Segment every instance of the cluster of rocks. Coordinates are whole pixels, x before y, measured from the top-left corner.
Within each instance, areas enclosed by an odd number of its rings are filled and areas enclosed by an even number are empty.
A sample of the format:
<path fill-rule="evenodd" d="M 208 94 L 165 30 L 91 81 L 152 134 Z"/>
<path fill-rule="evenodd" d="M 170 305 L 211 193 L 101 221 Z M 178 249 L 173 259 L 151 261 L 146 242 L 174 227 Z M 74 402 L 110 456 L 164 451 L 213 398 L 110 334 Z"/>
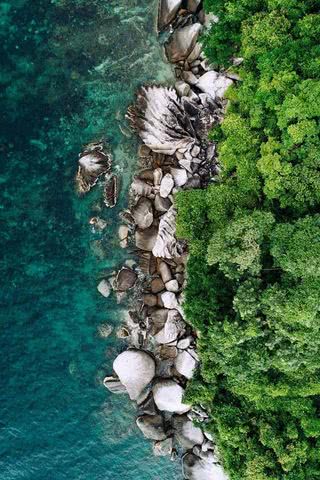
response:
<path fill-rule="evenodd" d="M 129 347 L 116 358 L 113 365 L 113 374 L 105 378 L 104 385 L 113 393 L 127 393 L 137 404 L 138 412 L 137 425 L 146 437 L 153 441 L 154 455 L 169 455 L 173 458 L 182 453 L 184 478 L 190 480 L 226 480 L 213 437 L 205 430 L 208 416 L 201 406 L 195 408 L 183 401 L 186 383 L 191 379 L 199 364 L 196 348 L 196 332 L 185 322 L 183 308 L 183 290 L 186 282 L 185 269 L 187 258 L 187 244 L 176 238 L 176 212 L 173 195 L 182 189 L 201 188 L 214 178 L 218 170 L 214 143 L 208 141 L 208 132 L 214 124 L 221 121 L 225 105 L 223 94 L 233 80 L 224 74 L 213 71 L 202 53 L 198 38 L 208 19 L 204 14 L 201 0 L 159 0 L 158 31 L 168 30 L 169 37 L 164 48 L 168 61 L 175 65 L 176 81 L 174 88 L 155 86 L 140 88 L 135 105 L 128 109 L 129 121 L 144 143 L 139 148 L 140 169 L 133 180 L 130 191 L 129 208 L 121 214 L 123 222 L 119 229 L 119 240 L 122 248 L 132 245 L 138 262 L 123 266 L 119 272 L 101 280 L 97 289 L 106 297 L 114 289 L 120 302 L 131 291 L 131 308 L 119 336 L 126 337 Z"/>
<path fill-rule="evenodd" d="M 112 162 L 111 155 L 106 150 L 106 145 L 102 142 L 92 142 L 92 143 L 85 145 L 82 151 L 79 155 L 78 165 L 78 170 L 76 176 L 76 187 L 79 195 L 83 195 L 90 191 L 92 187 L 96 184 L 99 178 L 104 174 L 104 202 L 106 206 L 111 208 L 115 206 L 118 198 L 118 177 L 111 172 Z"/>

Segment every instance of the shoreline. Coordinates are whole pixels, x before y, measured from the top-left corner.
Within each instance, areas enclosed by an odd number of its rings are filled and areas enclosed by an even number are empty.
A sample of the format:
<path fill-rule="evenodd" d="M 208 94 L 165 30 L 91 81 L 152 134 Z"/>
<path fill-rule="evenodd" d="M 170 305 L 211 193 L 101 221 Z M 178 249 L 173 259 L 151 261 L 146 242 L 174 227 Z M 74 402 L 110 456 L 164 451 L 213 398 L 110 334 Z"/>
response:
<path fill-rule="evenodd" d="M 113 365 L 114 374 L 105 378 L 104 385 L 113 393 L 128 393 L 131 399 L 137 403 L 137 424 L 144 436 L 152 441 L 154 454 L 158 456 L 169 455 L 172 460 L 182 456 L 183 477 L 192 480 L 226 479 L 214 440 L 205 427 L 208 416 L 204 410 L 184 403 L 183 396 L 188 382 L 199 367 L 196 345 L 197 334 L 186 322 L 182 306 L 188 254 L 187 243 L 176 238 L 176 212 L 174 196 L 180 190 L 206 187 L 218 173 L 218 165 L 215 153 L 215 143 L 208 141 L 208 133 L 212 126 L 221 122 L 225 105 L 222 94 L 234 80 L 211 69 L 201 51 L 197 38 L 209 20 L 204 13 L 201 1 L 171 2 L 159 0 L 158 33 L 165 32 L 169 37 L 164 46 L 167 61 L 174 67 L 176 80 L 174 87 L 150 86 L 140 88 L 134 105 L 128 109 L 127 119 L 142 141 L 138 153 L 138 168 L 131 184 L 127 209 L 121 213 L 122 223 L 119 228 L 119 241 L 122 248 L 132 248 L 135 258 L 129 259 L 117 273 L 102 279 L 98 286 L 99 292 L 107 298 L 114 289 L 119 303 L 129 295 L 131 306 L 125 321 L 118 330 L 117 336 L 127 341 L 129 347 L 115 359 Z M 78 185 L 85 183 L 85 192 L 90 189 L 101 175 L 105 175 L 104 201 L 108 207 L 114 207 L 117 197 L 116 176 L 111 173 L 111 159 L 104 151 L 100 142 L 92 147 L 83 151 L 79 158 Z"/>

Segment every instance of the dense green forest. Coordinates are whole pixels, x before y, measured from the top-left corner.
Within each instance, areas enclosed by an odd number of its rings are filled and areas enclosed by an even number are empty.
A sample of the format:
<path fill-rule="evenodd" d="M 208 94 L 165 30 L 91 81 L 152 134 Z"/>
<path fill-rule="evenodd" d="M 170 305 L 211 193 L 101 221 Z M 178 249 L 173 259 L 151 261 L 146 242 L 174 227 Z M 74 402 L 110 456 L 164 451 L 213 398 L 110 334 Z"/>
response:
<path fill-rule="evenodd" d="M 181 192 L 176 197 L 178 212 L 178 235 L 189 241 L 188 283 L 185 293 L 184 309 L 188 320 L 199 333 L 198 347 L 202 362 L 201 370 L 189 386 L 187 396 L 193 403 L 205 405 L 210 415 L 209 427 L 215 437 L 227 472 L 232 480 L 320 480 L 320 162 L 319 120 L 320 108 L 320 29 L 319 0 L 205 0 L 206 9 L 220 18 L 202 39 L 206 55 L 217 68 L 230 68 L 242 79 L 227 92 L 228 104 L 224 121 L 209 134 L 217 143 L 221 172 L 219 179 L 206 189 Z M 240 66 L 232 67 L 232 58 L 244 58 Z"/>

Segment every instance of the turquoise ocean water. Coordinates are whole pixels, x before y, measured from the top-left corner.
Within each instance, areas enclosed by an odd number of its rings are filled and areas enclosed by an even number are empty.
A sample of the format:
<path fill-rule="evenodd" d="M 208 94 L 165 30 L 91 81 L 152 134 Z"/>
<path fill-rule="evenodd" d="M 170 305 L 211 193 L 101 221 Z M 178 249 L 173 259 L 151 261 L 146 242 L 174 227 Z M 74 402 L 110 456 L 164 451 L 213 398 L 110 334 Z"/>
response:
<path fill-rule="evenodd" d="M 0 381 L 0 480 L 157 480 L 180 479 L 180 467 L 166 459 L 154 459 L 149 442 L 144 440 L 134 424 L 135 409 L 126 396 L 112 396 L 101 384 L 104 375 L 110 373 L 113 358 L 125 346 L 113 335 L 104 340 L 97 331 L 102 322 L 118 327 L 124 307 L 100 296 L 95 288 L 104 270 L 119 267 L 127 254 L 119 249 L 117 240 L 118 214 L 126 199 L 126 188 L 135 166 L 136 139 L 127 132 L 124 114 L 137 86 L 145 82 L 160 82 L 171 78 L 170 68 L 163 63 L 154 28 L 157 2 L 153 0 L 18 0 L 0 3 L 1 75 L 0 194 L 1 245 L 0 276 L 1 280 Z M 120 206 L 109 211 L 102 206 L 99 186 L 82 201 L 75 196 L 73 183 L 77 156 L 82 144 L 100 138 L 107 139 L 113 154 L 115 168 L 123 177 Z M 104 236 L 92 233 L 88 224 L 90 216 L 98 214 L 109 223 Z"/>

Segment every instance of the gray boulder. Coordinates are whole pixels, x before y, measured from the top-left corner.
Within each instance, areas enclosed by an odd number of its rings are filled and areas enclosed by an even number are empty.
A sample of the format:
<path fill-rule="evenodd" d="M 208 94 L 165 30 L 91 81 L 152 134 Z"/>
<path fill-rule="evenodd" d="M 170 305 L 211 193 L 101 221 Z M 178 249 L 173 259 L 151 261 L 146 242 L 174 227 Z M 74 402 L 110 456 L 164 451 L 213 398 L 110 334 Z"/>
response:
<path fill-rule="evenodd" d="M 173 33 L 165 47 L 167 57 L 170 63 L 176 63 L 185 60 L 190 54 L 194 48 L 198 38 L 200 32 L 202 27 L 200 23 L 196 23 L 182 28 L 177 30 Z"/>
<path fill-rule="evenodd" d="M 120 382 L 118 378 L 114 377 L 110 376 L 112 377 L 105 377 L 105 378 L 103 382 L 104 386 L 112 393 L 116 394 L 120 394 L 127 393 L 125 386 Z"/>
<path fill-rule="evenodd" d="M 157 211 L 163 213 L 167 212 L 170 208 L 172 204 L 169 198 L 164 198 L 159 195 L 161 194 L 157 194 L 155 197 L 154 202 L 154 206 Z"/>
<path fill-rule="evenodd" d="M 116 278 L 115 285 L 117 291 L 124 292 L 128 290 L 129 289 L 133 288 L 137 280 L 137 275 L 132 269 L 125 267 L 123 267 L 118 273 Z"/>
<path fill-rule="evenodd" d="M 171 174 L 174 180 L 175 185 L 178 187 L 183 187 L 181 186 L 185 185 L 188 180 L 188 178 L 187 173 L 185 169 L 171 168 Z"/>
<path fill-rule="evenodd" d="M 176 295 L 172 292 L 169 292 L 167 291 L 162 294 L 161 293 L 161 297 L 164 307 L 170 309 L 175 309 L 179 306 L 178 303 Z"/>
<path fill-rule="evenodd" d="M 175 432 L 174 434 L 176 438 L 182 446 L 187 449 L 192 449 L 196 445 L 202 445 L 205 439 L 203 434 L 200 428 L 195 426 L 191 420 L 185 415 L 173 416 L 173 425 Z"/>
<path fill-rule="evenodd" d="M 174 19 L 182 3 L 182 0 L 160 0 L 158 12 L 158 30 L 160 31 L 166 28 Z"/>
<path fill-rule="evenodd" d="M 153 226 L 143 230 L 138 229 L 135 234 L 135 241 L 137 248 L 146 251 L 152 251 L 154 247 L 157 240 L 158 229 L 157 228 Z"/>
<path fill-rule="evenodd" d="M 143 415 L 138 417 L 136 422 L 138 427 L 142 432 L 145 437 L 151 440 L 158 440 L 156 441 L 164 440 L 167 436 L 164 429 L 164 421 L 162 415 Z"/>
<path fill-rule="evenodd" d="M 210 456 L 206 459 L 201 458 L 192 453 L 187 453 L 183 458 L 183 475 L 186 480 L 228 480 L 228 478 L 219 464 L 213 463 L 213 458 Z"/>
<path fill-rule="evenodd" d="M 192 12 L 196 12 L 201 2 L 201 0 L 188 0 L 187 3 L 187 9 Z"/>
<path fill-rule="evenodd" d="M 171 455 L 173 447 L 173 439 L 171 438 L 167 438 L 167 439 L 160 441 L 155 442 L 153 446 L 153 452 L 155 456 L 166 456 Z"/>
<path fill-rule="evenodd" d="M 117 375 L 120 381 L 125 387 L 131 399 L 134 400 L 138 399 L 144 389 L 153 379 L 155 375 L 155 361 L 149 354 L 141 350 L 128 350 L 118 355 L 113 364 L 113 368 Z"/>
<path fill-rule="evenodd" d="M 180 80 L 175 83 L 175 87 L 177 92 L 180 97 L 184 96 L 188 96 L 188 95 L 190 92 L 190 85 L 187 83 L 183 81 Z"/>
<path fill-rule="evenodd" d="M 175 236 L 176 226 L 176 209 L 172 206 L 161 218 L 160 222 L 159 227 L 158 235 L 156 241 L 152 250 L 154 256 L 159 257 L 171 259 L 175 257 L 179 256 L 177 241 Z M 172 181 L 173 184 L 173 178 Z"/>

